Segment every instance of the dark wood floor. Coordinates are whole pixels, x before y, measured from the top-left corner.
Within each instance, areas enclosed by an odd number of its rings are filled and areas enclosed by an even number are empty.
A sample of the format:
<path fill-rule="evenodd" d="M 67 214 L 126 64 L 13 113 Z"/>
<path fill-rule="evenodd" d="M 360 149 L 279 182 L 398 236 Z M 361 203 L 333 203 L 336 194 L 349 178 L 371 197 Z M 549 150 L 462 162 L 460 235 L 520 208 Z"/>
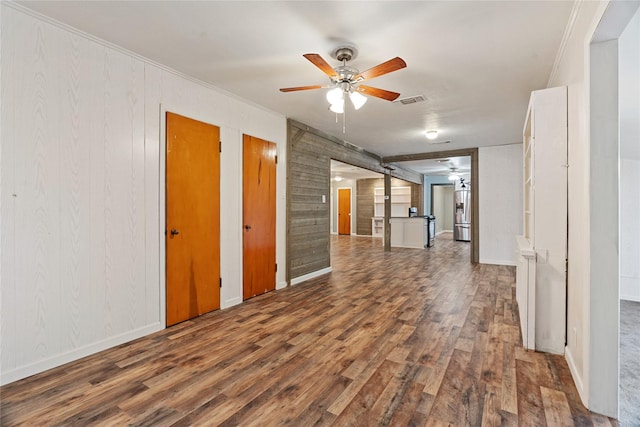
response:
<path fill-rule="evenodd" d="M 335 236 L 331 238 L 333 273 L 323 278 L 257 297 L 233 308 L 212 313 L 141 339 L 0 388 L 3 425 L 249 425 L 335 426 L 478 425 L 568 426 L 615 425 L 615 421 L 587 411 L 581 403 L 564 358 L 522 350 L 514 294 L 514 271 L 513 267 L 468 264 L 468 244 L 441 239 L 429 250 L 397 249 L 385 254 L 378 239 Z"/>

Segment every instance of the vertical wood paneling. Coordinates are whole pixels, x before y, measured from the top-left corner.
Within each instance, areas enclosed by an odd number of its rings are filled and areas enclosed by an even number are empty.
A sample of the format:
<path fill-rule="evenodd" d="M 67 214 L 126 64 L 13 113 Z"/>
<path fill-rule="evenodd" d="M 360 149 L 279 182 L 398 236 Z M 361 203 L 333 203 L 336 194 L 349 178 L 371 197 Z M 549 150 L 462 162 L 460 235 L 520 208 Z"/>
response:
<path fill-rule="evenodd" d="M 136 318 L 144 305 L 140 299 L 144 294 L 144 227 L 144 215 L 141 209 L 144 205 L 143 179 L 144 161 L 144 112 L 139 104 L 144 92 L 143 80 L 144 68 L 140 62 L 116 52 L 105 50 L 103 78 L 104 84 L 104 128 L 103 141 L 105 153 L 105 240 L 106 244 L 105 259 L 105 288 L 103 306 L 103 327 L 106 334 L 121 333 L 137 325 Z"/>
<path fill-rule="evenodd" d="M 2 120 L 12 120 L 11 135 L 3 131 L 3 154 L 2 181 L 11 185 L 8 192 L 2 191 L 3 203 L 11 193 L 11 204 L 3 204 L 3 249 L 8 247 L 12 256 L 3 251 L 3 268 L 2 307 L 2 341 L 12 349 L 2 360 L 3 372 L 30 364 L 146 325 L 145 259 L 144 116 L 144 68 L 140 61 L 95 44 L 79 36 L 26 16 L 10 8 L 3 8 L 3 23 L 12 22 L 11 31 L 3 34 L 2 49 L 13 57 L 9 70 L 3 76 L 3 87 L 13 87 L 10 92 L 3 90 Z M 3 56 L 3 70 L 9 67 Z"/>
<path fill-rule="evenodd" d="M 0 289 L 0 382 L 11 381 L 160 329 L 164 274 L 159 229 L 164 217 L 161 194 L 160 109 L 166 103 L 177 107 L 175 111 L 207 121 L 221 123 L 226 148 L 222 154 L 223 205 L 227 206 L 221 227 L 229 232 L 223 236 L 224 270 L 223 307 L 241 302 L 241 253 L 239 221 L 240 203 L 241 135 L 246 132 L 282 144 L 285 140 L 286 118 L 229 97 L 215 89 L 156 66 L 116 48 L 106 46 L 79 33 L 59 27 L 22 12 L 19 4 L 0 3 L 1 14 L 0 113 L 0 239 L 2 283 Z M 284 167 L 281 163 L 278 194 L 278 242 L 285 241 Z M 277 248 L 277 259 L 284 266 L 284 243 Z M 277 282 L 284 283 L 284 268 L 279 269 Z"/>
<path fill-rule="evenodd" d="M 7 14 L 0 5 L 0 180 L 0 367 L 9 366 L 15 366 L 15 353 L 6 350 L 16 347 L 15 336 L 12 332 L 16 329 L 12 309 L 16 302 L 15 269 L 13 253 L 14 247 L 14 226 L 15 222 L 13 193 L 15 188 L 14 170 L 15 148 L 15 123 L 14 109 L 9 101 L 15 98 L 16 85 L 4 83 L 7 81 L 16 82 L 16 61 L 14 37 L 17 32 L 14 21 L 7 19 Z"/>
<path fill-rule="evenodd" d="M 60 191 L 58 182 L 59 166 L 58 110 L 55 105 L 57 94 L 55 74 L 50 71 L 57 66 L 57 46 L 52 41 L 45 25 L 33 21 L 31 31 L 24 35 L 22 56 L 23 64 L 20 103 L 22 107 L 16 121 L 16 143 L 16 171 L 21 178 L 16 187 L 16 282 L 20 284 L 17 302 L 20 307 L 32 307 L 29 317 L 21 315 L 17 323 L 24 325 L 23 333 L 30 334 L 32 340 L 18 340 L 21 350 L 36 357 L 43 357 L 55 350 L 56 342 L 52 337 L 52 331 L 59 325 L 60 319 L 54 315 L 55 311 L 49 301 L 58 301 L 59 231 L 59 215 L 57 200 Z M 23 288 L 23 284 L 31 285 Z"/>
<path fill-rule="evenodd" d="M 144 309 L 146 323 L 161 322 L 161 312 L 164 312 L 164 301 L 161 302 L 160 289 L 161 278 L 159 266 L 159 261 L 161 252 L 160 248 L 162 244 L 160 228 L 160 187 L 158 183 L 160 175 L 160 145 L 158 140 L 160 133 L 160 113 L 161 79 L 162 73 L 155 67 L 144 65 L 144 98 L 144 126 L 145 130 L 144 141 L 144 186 L 145 190 L 144 213 L 157 213 L 145 216 L 145 275 L 146 279 L 144 293 Z"/>
<path fill-rule="evenodd" d="M 382 180 L 375 178 L 371 178 L 369 179 L 361 179 L 357 180 L 357 235 L 372 235 L 372 223 L 371 218 L 375 215 L 374 204 L 374 189 L 377 182 Z"/>
<path fill-rule="evenodd" d="M 60 280 L 59 299 L 60 309 L 67 313 L 61 326 L 68 333 L 59 339 L 64 342 L 64 347 L 75 347 L 82 342 L 82 326 L 81 322 L 83 293 L 84 284 L 90 281 L 89 260 L 89 251 L 83 250 L 89 246 L 90 238 L 88 223 L 83 216 L 90 212 L 90 180 L 86 179 L 90 172 L 90 145 L 83 143 L 88 121 L 86 115 L 91 109 L 86 100 L 85 92 L 87 88 L 86 82 L 80 76 L 93 71 L 90 64 L 81 60 L 86 48 L 86 42 L 78 36 L 69 35 L 67 44 L 63 45 L 59 57 L 62 64 L 68 64 L 68 72 L 60 78 L 61 92 L 66 95 L 60 104 L 60 122 L 69 124 L 59 128 L 60 142 L 60 187 L 65 190 L 60 192 L 60 236 L 61 276 L 66 280 Z"/>

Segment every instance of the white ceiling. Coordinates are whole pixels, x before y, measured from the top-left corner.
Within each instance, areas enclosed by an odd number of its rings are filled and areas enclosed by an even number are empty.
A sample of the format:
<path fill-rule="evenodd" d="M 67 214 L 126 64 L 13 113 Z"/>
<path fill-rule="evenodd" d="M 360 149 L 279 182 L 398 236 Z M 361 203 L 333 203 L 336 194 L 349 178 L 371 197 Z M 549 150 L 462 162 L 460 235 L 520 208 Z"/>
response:
<path fill-rule="evenodd" d="M 28 1 L 20 4 L 157 62 L 202 80 L 232 94 L 383 156 L 508 144 L 521 142 L 522 129 L 530 91 L 546 87 L 574 1 L 359 1 L 120 1 Z M 401 93 L 401 98 L 423 95 L 427 102 L 405 105 L 371 98 L 360 111 L 346 110 L 346 134 L 341 123 L 329 110 L 324 90 L 283 93 L 277 90 L 282 87 L 328 84 L 330 79 L 301 55 L 317 52 L 334 67 L 340 64 L 329 55 L 342 41 L 357 45 L 359 55 L 348 64 L 362 71 L 399 55 L 407 62 L 407 68 L 367 81 L 368 85 Z M 452 140 L 449 144 L 429 144 L 424 136 L 425 129 L 440 129 L 440 140 Z"/>

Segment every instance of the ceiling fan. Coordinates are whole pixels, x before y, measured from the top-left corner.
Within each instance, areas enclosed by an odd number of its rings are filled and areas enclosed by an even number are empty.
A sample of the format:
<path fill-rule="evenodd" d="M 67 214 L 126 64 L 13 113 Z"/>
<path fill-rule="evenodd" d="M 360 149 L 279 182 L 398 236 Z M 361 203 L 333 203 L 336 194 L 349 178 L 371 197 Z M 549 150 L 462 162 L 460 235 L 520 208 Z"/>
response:
<path fill-rule="evenodd" d="M 354 46 L 340 46 L 332 53 L 332 57 L 343 62 L 340 66 L 333 68 L 318 54 L 312 53 L 302 55 L 328 76 L 331 81 L 331 85 L 317 85 L 283 88 L 279 91 L 288 92 L 310 90 L 333 87 L 327 94 L 327 98 L 331 105 L 330 110 L 339 113 L 344 113 L 344 100 L 348 95 L 356 110 L 363 106 L 367 99 L 362 94 L 392 101 L 399 97 L 399 93 L 360 84 L 362 82 L 406 67 L 405 61 L 399 57 L 394 58 L 362 72 L 353 67 L 346 65 L 347 61 L 354 59 L 357 53 Z"/>

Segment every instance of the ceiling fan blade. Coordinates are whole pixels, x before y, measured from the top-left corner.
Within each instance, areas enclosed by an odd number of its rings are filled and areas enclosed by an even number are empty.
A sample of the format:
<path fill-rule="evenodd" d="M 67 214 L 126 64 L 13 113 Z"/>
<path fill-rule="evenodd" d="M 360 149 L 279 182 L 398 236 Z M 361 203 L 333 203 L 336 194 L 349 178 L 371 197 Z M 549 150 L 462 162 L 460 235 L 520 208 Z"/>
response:
<path fill-rule="evenodd" d="M 282 88 L 278 89 L 282 92 L 286 92 L 299 91 L 307 90 L 320 89 L 326 86 L 318 85 L 313 85 L 311 86 L 292 87 L 286 88 Z"/>
<path fill-rule="evenodd" d="M 338 75 L 334 69 L 318 54 L 310 53 L 302 55 L 311 62 L 333 80 L 337 79 Z"/>
<path fill-rule="evenodd" d="M 390 91 L 364 85 L 359 85 L 356 89 L 357 91 L 365 94 L 371 96 L 377 97 L 385 100 L 392 101 L 396 99 L 400 96 L 400 93 Z"/>
<path fill-rule="evenodd" d="M 361 81 L 366 79 L 370 79 L 392 72 L 406 67 L 407 66 L 404 60 L 399 57 L 396 57 L 392 59 L 371 68 L 357 75 L 352 79 L 355 81 Z"/>

